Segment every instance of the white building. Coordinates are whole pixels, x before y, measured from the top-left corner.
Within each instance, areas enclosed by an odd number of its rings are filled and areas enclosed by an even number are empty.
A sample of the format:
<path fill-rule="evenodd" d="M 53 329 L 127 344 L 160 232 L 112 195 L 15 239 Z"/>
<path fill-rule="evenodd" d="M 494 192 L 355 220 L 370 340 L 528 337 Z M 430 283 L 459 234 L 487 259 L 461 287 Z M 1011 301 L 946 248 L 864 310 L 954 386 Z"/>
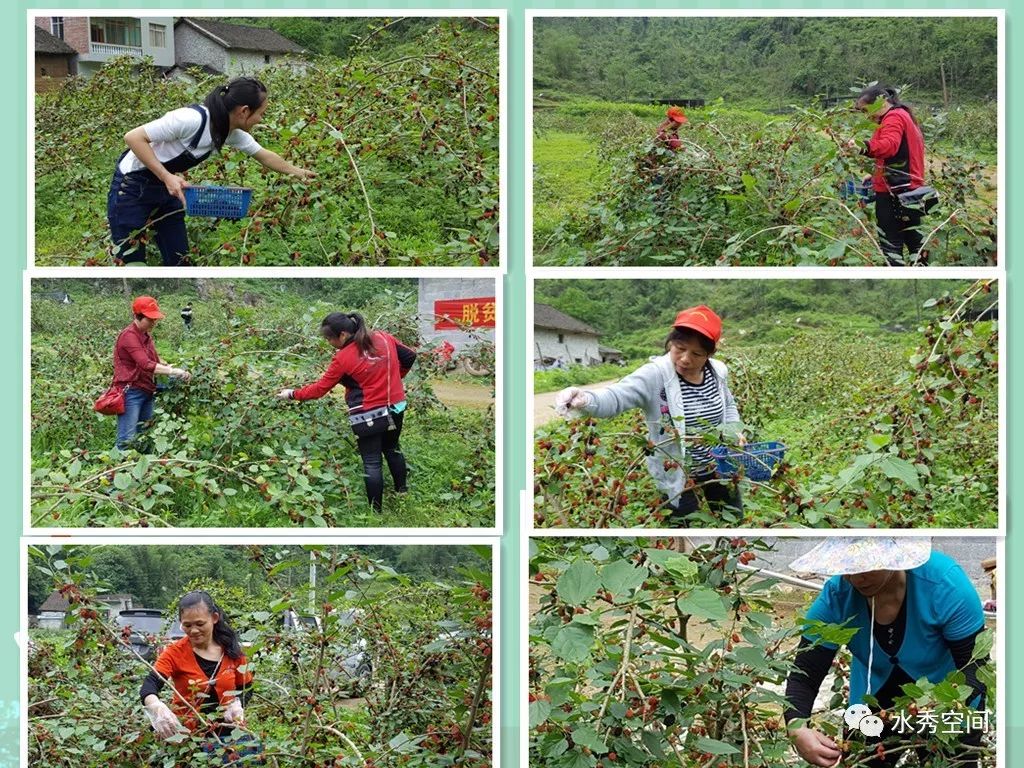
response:
<path fill-rule="evenodd" d="M 602 360 L 599 344 L 600 333 L 588 325 L 546 304 L 534 304 L 534 364 L 536 368 L 545 368 L 553 365 L 566 366 L 575 364 L 588 366 L 600 364 Z"/>
<path fill-rule="evenodd" d="M 41 629 L 64 629 L 67 615 L 72 609 L 67 599 L 58 591 L 53 591 L 40 607 L 37 626 Z M 122 610 L 126 610 L 136 607 L 134 603 L 135 597 L 129 594 L 104 594 L 97 596 L 97 600 L 103 604 L 107 613 L 106 619 L 111 621 L 115 619 Z"/>
<path fill-rule="evenodd" d="M 420 278 L 418 282 L 418 312 L 421 336 L 427 343 L 447 341 L 454 349 L 454 354 L 458 354 L 464 348 L 484 341 L 494 343 L 496 322 L 495 279 L 483 278 Z"/>
<path fill-rule="evenodd" d="M 195 17 L 181 17 L 174 25 L 174 62 L 179 70 L 197 67 L 207 72 L 223 74 L 232 77 L 254 74 L 267 67 L 287 63 L 301 67 L 306 66 L 300 57 L 307 53 L 301 46 L 271 29 L 230 23 Z"/>

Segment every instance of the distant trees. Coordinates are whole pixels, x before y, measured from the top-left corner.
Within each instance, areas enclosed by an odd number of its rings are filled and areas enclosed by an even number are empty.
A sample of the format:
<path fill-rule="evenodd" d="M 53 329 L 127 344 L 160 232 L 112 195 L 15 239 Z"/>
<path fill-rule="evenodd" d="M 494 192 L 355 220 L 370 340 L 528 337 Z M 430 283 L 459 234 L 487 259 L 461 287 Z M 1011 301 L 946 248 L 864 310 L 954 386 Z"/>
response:
<path fill-rule="evenodd" d="M 997 77 L 997 27 L 995 18 L 929 17 L 924 18 L 816 17 L 730 18 L 602 18 L 541 18 L 534 21 L 534 86 L 564 96 L 575 95 L 614 100 L 696 97 L 760 103 L 771 108 L 787 100 L 805 100 L 818 95 L 845 95 L 858 83 L 879 80 L 913 86 L 913 98 L 942 101 L 944 77 L 951 102 L 974 102 L 995 98 Z"/>

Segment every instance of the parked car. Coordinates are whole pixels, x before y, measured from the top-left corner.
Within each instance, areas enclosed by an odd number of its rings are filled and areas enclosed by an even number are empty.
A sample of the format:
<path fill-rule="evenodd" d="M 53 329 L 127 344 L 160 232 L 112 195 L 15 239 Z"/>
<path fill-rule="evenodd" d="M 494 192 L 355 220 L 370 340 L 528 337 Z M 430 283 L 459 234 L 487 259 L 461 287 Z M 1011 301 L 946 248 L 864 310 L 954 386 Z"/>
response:
<path fill-rule="evenodd" d="M 340 654 L 342 660 L 340 666 L 329 673 L 335 683 L 345 688 L 355 696 L 361 695 L 370 684 L 372 675 L 372 664 L 366 639 L 360 635 L 355 625 L 360 613 L 356 608 L 336 612 L 336 619 L 342 627 L 351 628 L 344 634 L 349 640 L 347 645 L 341 649 Z M 283 622 L 285 629 L 298 632 L 318 631 L 323 627 L 319 616 L 299 614 L 288 609 L 284 614 Z"/>
<path fill-rule="evenodd" d="M 166 618 L 161 610 L 155 609 L 138 608 L 121 610 L 115 620 L 116 625 L 121 628 L 130 627 L 130 633 L 127 639 L 127 645 L 122 646 L 126 651 L 131 650 L 147 661 L 153 661 L 163 646 L 186 635 L 177 620 Z"/>

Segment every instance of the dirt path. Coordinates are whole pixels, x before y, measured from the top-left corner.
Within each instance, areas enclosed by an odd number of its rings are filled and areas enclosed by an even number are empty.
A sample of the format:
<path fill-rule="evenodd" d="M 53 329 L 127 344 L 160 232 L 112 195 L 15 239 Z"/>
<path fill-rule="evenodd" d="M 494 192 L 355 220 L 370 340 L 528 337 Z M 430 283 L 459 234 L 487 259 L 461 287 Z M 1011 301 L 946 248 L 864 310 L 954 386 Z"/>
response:
<path fill-rule="evenodd" d="M 438 398 L 447 406 L 462 407 L 480 410 L 485 410 L 494 403 L 491 387 L 458 380 L 438 379 L 430 382 Z"/>
<path fill-rule="evenodd" d="M 534 395 L 533 408 L 533 422 L 535 428 L 544 424 L 553 419 L 558 418 L 558 414 L 554 410 L 556 392 L 539 393 Z M 595 390 L 616 383 L 617 379 L 598 383 L 581 386 L 580 388 L 586 390 Z"/>
<path fill-rule="evenodd" d="M 997 184 L 998 176 L 996 164 L 986 164 L 982 171 L 982 178 L 975 183 L 975 188 L 980 198 L 991 205 L 996 205 L 998 193 Z M 926 158 L 927 167 L 926 184 L 929 178 L 933 179 L 940 174 L 942 165 L 946 160 L 946 156 L 935 154 L 928 154 Z"/>

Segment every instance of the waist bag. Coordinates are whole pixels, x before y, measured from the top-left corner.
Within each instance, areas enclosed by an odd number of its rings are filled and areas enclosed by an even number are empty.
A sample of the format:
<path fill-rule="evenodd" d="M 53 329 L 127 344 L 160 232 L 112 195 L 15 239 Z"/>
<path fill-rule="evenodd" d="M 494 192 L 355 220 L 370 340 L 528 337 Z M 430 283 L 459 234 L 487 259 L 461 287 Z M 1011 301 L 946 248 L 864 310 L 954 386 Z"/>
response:
<path fill-rule="evenodd" d="M 374 435 L 395 430 L 396 426 L 392 414 L 391 406 L 383 406 L 371 410 L 349 415 L 349 423 L 354 433 L 359 437 Z"/>
<path fill-rule="evenodd" d="M 922 186 L 915 189 L 900 193 L 896 195 L 898 201 L 903 207 L 915 210 L 920 210 L 927 214 L 939 201 L 939 194 L 932 186 Z"/>

